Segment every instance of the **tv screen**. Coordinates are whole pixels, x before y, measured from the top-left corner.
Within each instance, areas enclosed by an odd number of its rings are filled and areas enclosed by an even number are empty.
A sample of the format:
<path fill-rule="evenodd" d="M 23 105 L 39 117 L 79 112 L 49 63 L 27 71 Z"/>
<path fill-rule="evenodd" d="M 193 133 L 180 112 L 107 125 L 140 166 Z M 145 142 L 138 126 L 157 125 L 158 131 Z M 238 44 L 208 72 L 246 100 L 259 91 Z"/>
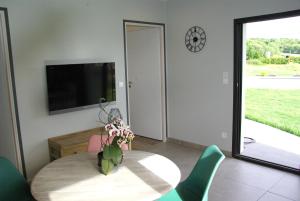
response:
<path fill-rule="evenodd" d="M 111 102 L 116 100 L 115 77 L 115 63 L 111 62 L 109 63 L 91 63 L 73 64 L 51 65 L 46 65 L 47 86 L 48 92 L 48 101 L 49 113 L 53 114 L 71 111 L 94 106 L 100 102 Z"/>

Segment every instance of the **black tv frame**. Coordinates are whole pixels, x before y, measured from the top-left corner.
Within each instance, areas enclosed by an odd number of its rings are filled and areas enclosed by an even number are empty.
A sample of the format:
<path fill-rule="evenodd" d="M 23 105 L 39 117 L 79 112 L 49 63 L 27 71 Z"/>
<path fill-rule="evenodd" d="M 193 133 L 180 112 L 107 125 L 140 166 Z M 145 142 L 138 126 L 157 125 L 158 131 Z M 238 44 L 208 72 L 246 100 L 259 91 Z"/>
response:
<path fill-rule="evenodd" d="M 45 75 L 46 73 L 46 67 L 50 65 L 65 65 L 80 64 L 99 63 L 116 63 L 113 61 L 93 60 L 65 60 L 61 61 L 55 60 L 56 61 L 50 60 L 52 61 L 48 60 L 49 61 L 45 61 Z M 54 115 L 67 113 L 72 112 L 79 111 L 87 109 L 95 108 L 99 107 L 99 103 L 88 105 L 75 107 L 71 108 L 63 109 L 52 111 L 49 110 L 49 106 L 48 89 L 46 89 L 47 93 L 47 110 L 49 115 Z M 108 102 L 105 102 L 106 105 L 115 105 L 116 103 L 116 101 L 112 101 Z M 117 87 L 117 78 L 115 81 L 115 90 Z M 46 85 L 48 88 L 47 83 L 47 74 L 46 77 Z M 116 67 L 115 69 L 115 75 L 116 73 Z"/>

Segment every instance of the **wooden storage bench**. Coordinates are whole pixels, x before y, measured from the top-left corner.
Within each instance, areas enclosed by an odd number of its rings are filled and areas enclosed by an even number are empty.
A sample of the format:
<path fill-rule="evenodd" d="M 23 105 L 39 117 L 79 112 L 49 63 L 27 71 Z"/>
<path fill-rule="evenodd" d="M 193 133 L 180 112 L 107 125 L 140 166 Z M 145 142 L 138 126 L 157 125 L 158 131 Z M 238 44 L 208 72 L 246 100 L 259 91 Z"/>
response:
<path fill-rule="evenodd" d="M 100 128 L 96 128 L 88 130 L 73 133 L 55 137 L 51 138 L 48 139 L 48 141 L 50 160 L 52 161 L 62 157 L 66 156 L 83 152 L 87 152 L 89 138 L 93 135 L 98 134 L 100 135 L 101 133 L 106 134 L 106 132 L 103 127 L 98 127 Z"/>

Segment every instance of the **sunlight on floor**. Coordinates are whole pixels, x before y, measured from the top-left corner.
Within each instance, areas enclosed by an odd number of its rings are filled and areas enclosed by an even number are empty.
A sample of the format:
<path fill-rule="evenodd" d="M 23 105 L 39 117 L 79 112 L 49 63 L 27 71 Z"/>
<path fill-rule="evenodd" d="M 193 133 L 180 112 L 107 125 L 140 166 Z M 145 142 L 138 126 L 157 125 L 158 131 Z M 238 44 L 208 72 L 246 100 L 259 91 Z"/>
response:
<path fill-rule="evenodd" d="M 176 167 L 173 162 L 172 163 L 169 159 L 165 160 L 162 160 L 162 158 L 166 158 L 162 156 L 158 155 L 153 155 L 138 161 L 139 163 L 156 175 L 160 178 L 167 182 L 171 185 L 175 183 L 178 183 L 180 179 L 180 175 L 179 177 L 174 177 L 174 175 L 179 175 L 181 174 L 179 168 Z M 171 169 L 168 167 L 173 166 L 175 167 Z M 157 164 L 159 160 L 159 167 Z M 164 169 L 164 168 L 169 168 L 165 170 Z M 174 185 L 173 188 L 175 187 Z"/>

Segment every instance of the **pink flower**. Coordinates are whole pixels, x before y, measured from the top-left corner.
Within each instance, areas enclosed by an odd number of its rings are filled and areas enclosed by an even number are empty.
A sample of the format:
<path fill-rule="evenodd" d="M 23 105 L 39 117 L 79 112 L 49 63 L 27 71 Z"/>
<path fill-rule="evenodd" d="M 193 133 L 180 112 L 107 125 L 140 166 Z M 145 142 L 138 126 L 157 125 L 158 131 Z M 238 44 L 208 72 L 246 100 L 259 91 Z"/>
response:
<path fill-rule="evenodd" d="M 109 131 L 109 136 L 119 136 L 120 134 L 120 130 L 119 130 L 115 128 L 110 130 Z"/>
<path fill-rule="evenodd" d="M 116 128 L 113 124 L 106 124 L 105 126 L 105 130 L 108 131 L 113 129 L 117 129 Z"/>
<path fill-rule="evenodd" d="M 119 146 L 120 145 L 124 143 L 128 143 L 133 140 L 134 136 L 134 135 L 129 126 L 126 125 L 121 119 L 117 118 L 113 120 L 112 123 L 106 124 L 105 126 L 105 130 L 108 131 L 110 137 L 111 136 L 119 136 L 121 137 L 118 141 Z"/>

